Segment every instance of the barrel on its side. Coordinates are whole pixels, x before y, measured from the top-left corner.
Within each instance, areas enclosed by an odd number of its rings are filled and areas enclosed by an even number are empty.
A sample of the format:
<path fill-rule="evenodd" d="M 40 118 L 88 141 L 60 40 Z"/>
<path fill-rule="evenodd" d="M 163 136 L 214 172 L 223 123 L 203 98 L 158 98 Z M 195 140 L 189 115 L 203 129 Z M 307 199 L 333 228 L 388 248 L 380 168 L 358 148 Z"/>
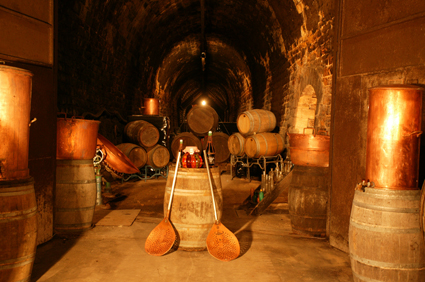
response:
<path fill-rule="evenodd" d="M 178 152 L 180 139 L 181 140 L 183 140 L 183 149 L 187 146 L 196 146 L 201 152 L 202 148 L 202 144 L 199 138 L 192 133 L 190 132 L 183 132 L 179 134 L 173 139 L 173 140 L 171 144 L 171 151 L 175 159 L 177 159 Z"/>
<path fill-rule="evenodd" d="M 179 239 L 179 249 L 189 251 L 199 251 L 206 250 L 206 239 L 215 221 L 209 182 L 206 168 L 179 168 L 178 175 L 175 185 L 174 196 L 171 209 L 170 220 L 177 231 Z M 219 170 L 217 167 L 210 168 L 214 190 L 218 219 L 220 220 L 223 208 L 221 180 Z M 165 190 L 164 203 L 164 214 L 166 214 L 174 176 L 175 167 L 170 169 Z"/>
<path fill-rule="evenodd" d="M 96 187 L 93 160 L 57 160 L 56 173 L 56 188 L 55 211 L 55 219 L 54 226 L 55 232 L 59 234 L 72 233 L 77 233 L 91 228 L 96 201 Z"/>
<path fill-rule="evenodd" d="M 154 168 L 160 168 L 164 167 L 168 164 L 170 160 L 170 156 L 169 152 L 167 148 L 163 146 L 158 144 L 152 148 L 148 149 L 147 154 L 147 164 Z"/>
<path fill-rule="evenodd" d="M 124 132 L 128 139 L 132 143 L 137 144 L 145 148 L 151 147 L 158 143 L 159 137 L 160 136 L 159 131 L 155 126 L 148 122 L 141 120 L 136 120 L 128 123 L 125 127 Z"/>
<path fill-rule="evenodd" d="M 274 156 L 279 154 L 283 151 L 284 147 L 284 142 L 283 138 L 280 134 L 272 133 L 259 133 L 246 138 L 245 143 L 245 152 L 247 156 L 253 158 L 257 158 L 261 156 Z"/>
<path fill-rule="evenodd" d="M 218 115 L 216 111 L 211 107 L 207 105 L 203 106 L 194 106 L 188 113 L 186 117 L 188 125 L 191 131 L 197 136 L 204 136 L 208 134 L 208 131 L 212 131 L 215 132 L 218 125 Z"/>
<path fill-rule="evenodd" d="M 288 193 L 288 205 L 292 228 L 294 232 L 310 236 L 319 237 L 324 237 L 326 233 L 327 199 L 328 199 L 328 180 L 327 176 L 328 172 L 328 168 L 300 166 L 295 166 L 292 172 L 292 178 L 290 187 Z"/>
<path fill-rule="evenodd" d="M 226 134 L 222 132 L 214 132 L 212 135 L 212 140 L 215 150 L 215 163 L 222 163 L 228 161 L 230 157 L 230 152 L 228 146 L 228 142 L 229 136 Z M 207 141 L 204 144 L 204 149 L 206 149 L 207 145 Z M 205 140 L 207 139 L 206 137 Z"/>
<path fill-rule="evenodd" d="M 273 112 L 265 110 L 259 109 L 255 109 L 253 110 L 245 111 L 238 116 L 237 121 L 237 126 L 240 133 L 244 135 L 250 135 L 255 133 L 268 132 L 273 130 L 276 126 L 276 118 Z"/>
<path fill-rule="evenodd" d="M 355 192 L 351 213 L 349 229 L 349 249 L 354 281 L 424 281 L 425 273 L 425 250 L 419 222 L 419 213 L 421 207 L 420 198 L 420 191 L 408 190 L 397 190 L 366 188 L 365 192 L 359 191 Z"/>
<path fill-rule="evenodd" d="M 37 223 L 36 216 L 37 210 L 33 179 L 29 178 L 25 180 L 0 182 L 0 238 L 1 236 L 0 245 L 0 281 L 16 282 L 21 281 L 30 281 L 31 274 L 36 251 Z"/>
<path fill-rule="evenodd" d="M 234 133 L 229 137 L 228 142 L 228 148 L 229 152 L 233 155 L 239 156 L 243 156 L 245 153 L 244 147 L 245 145 L 245 138 L 242 134 L 238 133 Z"/>
<path fill-rule="evenodd" d="M 147 162 L 147 153 L 145 149 L 135 144 L 129 143 L 123 143 L 116 146 L 119 149 L 126 155 L 137 168 L 140 168 L 144 166 Z"/>

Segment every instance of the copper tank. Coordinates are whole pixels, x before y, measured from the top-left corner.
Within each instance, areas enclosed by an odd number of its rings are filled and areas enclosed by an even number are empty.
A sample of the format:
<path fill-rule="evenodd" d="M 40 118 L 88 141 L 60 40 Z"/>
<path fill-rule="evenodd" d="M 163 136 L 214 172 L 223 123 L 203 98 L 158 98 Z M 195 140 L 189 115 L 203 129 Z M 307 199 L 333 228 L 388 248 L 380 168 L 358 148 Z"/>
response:
<path fill-rule="evenodd" d="M 56 159 L 81 160 L 93 159 L 96 153 L 97 137 L 100 121 L 80 119 L 74 118 L 57 118 L 57 144 Z"/>
<path fill-rule="evenodd" d="M 417 189 L 418 185 L 419 161 L 419 150 L 421 130 L 421 123 L 422 101 L 423 88 L 411 85 L 390 85 L 376 87 L 369 89 L 369 108 L 367 134 L 366 167 L 366 178 L 375 183 L 376 188 L 383 188 L 401 190 Z"/>
<path fill-rule="evenodd" d="M 324 135 L 314 134 L 314 130 L 312 134 L 302 134 L 288 133 L 289 138 L 291 161 L 296 165 L 304 166 L 321 167 L 329 167 L 329 158 L 330 136 Z"/>
<path fill-rule="evenodd" d="M 30 122 L 31 96 L 32 94 L 32 73 L 26 70 L 8 66 L 0 66 L 0 181 L 7 180 L 25 179 L 29 177 L 28 161 Z"/>
<path fill-rule="evenodd" d="M 153 98 L 144 98 L 144 106 L 141 108 L 145 109 L 143 111 L 143 115 L 159 115 L 159 99 Z"/>

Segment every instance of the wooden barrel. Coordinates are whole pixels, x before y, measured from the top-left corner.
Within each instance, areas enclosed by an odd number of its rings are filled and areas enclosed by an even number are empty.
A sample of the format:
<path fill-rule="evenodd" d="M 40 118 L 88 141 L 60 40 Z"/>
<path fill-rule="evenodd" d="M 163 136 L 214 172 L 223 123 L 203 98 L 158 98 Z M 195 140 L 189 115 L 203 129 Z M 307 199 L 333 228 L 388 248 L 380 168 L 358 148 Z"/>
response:
<path fill-rule="evenodd" d="M 140 168 L 144 166 L 147 162 L 147 153 L 145 149 L 135 144 L 129 143 L 123 143 L 116 146 L 119 149 L 126 155 L 137 168 Z"/>
<path fill-rule="evenodd" d="M 179 239 L 179 249 L 190 251 L 200 251 L 206 249 L 206 239 L 215 221 L 213 206 L 208 177 L 206 168 L 179 168 L 175 188 L 171 209 L 170 220 L 177 231 Z M 210 168 L 211 172 L 218 217 L 220 220 L 222 213 L 223 205 L 221 180 L 218 167 Z M 165 190 L 164 203 L 164 214 L 166 214 L 168 206 L 172 185 L 174 175 L 175 167 L 170 168 Z"/>
<path fill-rule="evenodd" d="M 141 120 L 136 120 L 128 123 L 124 128 L 124 132 L 128 139 L 132 143 L 137 144 L 145 148 L 151 147 L 158 143 L 159 137 L 160 136 L 159 131 L 155 126 L 148 122 Z"/>
<path fill-rule="evenodd" d="M 168 164 L 170 160 L 170 156 L 169 152 L 167 148 L 159 144 L 151 148 L 147 149 L 147 164 L 153 167 L 154 168 L 160 168 L 164 167 Z"/>
<path fill-rule="evenodd" d="M 186 117 L 188 125 L 191 131 L 197 136 L 204 136 L 208 134 L 208 131 L 212 131 L 215 132 L 218 125 L 218 115 L 216 111 L 211 107 L 207 105 L 203 106 L 194 106 L 188 113 Z"/>
<path fill-rule="evenodd" d="M 410 190 L 397 190 L 366 188 L 365 191 L 355 191 L 350 218 L 349 233 L 349 251 L 354 281 L 425 281 L 425 250 L 419 222 L 419 215 L 421 206 L 420 199 L 420 191 Z"/>
<path fill-rule="evenodd" d="M 279 154 L 283 151 L 284 147 L 284 141 L 283 137 L 279 134 L 273 133 L 260 133 L 248 137 L 245 141 L 245 147 L 244 145 L 245 152 L 247 156 L 253 158 L 257 158 L 261 156 L 274 156 Z"/>
<path fill-rule="evenodd" d="M 26 70 L 8 66 L 0 65 L 0 181 L 17 180 L 29 178 L 28 160 L 29 144 L 31 99 L 32 83 L 32 73 Z"/>
<path fill-rule="evenodd" d="M 212 136 L 212 139 L 213 145 L 215 149 L 215 163 L 222 163 L 228 161 L 230 157 L 230 152 L 228 147 L 228 143 L 229 135 L 226 134 L 222 132 L 214 132 Z M 203 149 L 205 150 L 207 146 L 207 142 L 204 143 L 204 147 Z M 204 139 L 207 140 L 207 138 Z"/>
<path fill-rule="evenodd" d="M 245 111 L 238 116 L 237 121 L 237 126 L 240 133 L 244 135 L 251 135 L 255 133 L 266 132 L 272 131 L 276 126 L 276 118 L 273 112 L 265 110 L 259 109 L 255 109 L 253 110 Z"/>
<path fill-rule="evenodd" d="M 328 172 L 328 168 L 301 166 L 295 166 L 292 172 L 292 178 L 288 194 L 288 205 L 292 228 L 294 232 L 306 235 L 320 237 L 326 237 L 326 224 L 328 192 L 327 176 Z"/>
<path fill-rule="evenodd" d="M 96 200 L 96 188 L 94 168 L 92 160 L 57 160 L 56 171 L 56 187 L 55 210 L 55 219 L 54 226 L 55 232 L 59 234 L 79 232 L 91 228 Z"/>
<path fill-rule="evenodd" d="M 37 211 L 36 201 L 34 189 L 34 183 L 32 177 L 25 180 L 9 181 L 0 182 L 0 256 L 0 281 L 14 282 L 23 281 L 30 281 L 31 274 L 36 251 L 37 223 L 36 217 Z"/>
<path fill-rule="evenodd" d="M 199 138 L 194 135 L 193 133 L 189 132 L 182 132 L 173 138 L 173 140 L 171 144 L 171 151 L 175 159 L 177 159 L 177 157 L 179 146 L 180 139 L 184 140 L 183 141 L 183 149 L 187 146 L 196 146 L 201 152 L 202 148 L 202 144 Z"/>
<path fill-rule="evenodd" d="M 245 153 L 244 149 L 245 143 L 245 138 L 242 134 L 238 133 L 234 133 L 229 137 L 228 142 L 228 148 L 229 152 L 233 155 L 239 156 L 243 156 Z"/>

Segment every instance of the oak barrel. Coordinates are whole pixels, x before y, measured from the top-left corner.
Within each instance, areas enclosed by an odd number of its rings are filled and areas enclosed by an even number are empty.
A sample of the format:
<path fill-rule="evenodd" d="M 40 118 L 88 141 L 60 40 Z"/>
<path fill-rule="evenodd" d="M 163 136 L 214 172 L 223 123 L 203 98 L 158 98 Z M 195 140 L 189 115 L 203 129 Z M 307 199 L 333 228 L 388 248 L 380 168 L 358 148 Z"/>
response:
<path fill-rule="evenodd" d="M 119 149 L 126 155 L 137 168 L 140 168 L 144 166 L 147 162 L 147 153 L 145 149 L 135 144 L 129 143 L 123 143 L 116 146 Z"/>
<path fill-rule="evenodd" d="M 96 201 L 96 188 L 94 168 L 92 160 L 57 160 L 56 171 L 56 187 L 55 210 L 55 217 L 54 228 L 56 233 L 66 233 L 81 232 L 87 229 L 91 228 Z"/>
<path fill-rule="evenodd" d="M 354 281 L 381 281 L 385 282 L 402 281 L 425 281 L 425 248 L 419 221 L 421 204 L 420 199 L 420 191 L 412 190 L 398 190 L 367 188 L 364 191 L 355 191 L 350 218 L 349 233 L 349 251 Z"/>
<path fill-rule="evenodd" d="M 215 220 L 210 187 L 206 168 L 179 168 L 175 187 L 170 216 L 170 220 L 177 231 L 179 239 L 179 249 L 189 251 L 199 251 L 206 250 L 206 238 L 213 225 Z M 210 168 L 211 172 L 218 217 L 220 221 L 223 207 L 221 180 L 219 170 L 217 167 Z M 175 166 L 170 168 L 165 190 L 164 201 L 164 215 L 167 211 L 174 175 Z"/>
<path fill-rule="evenodd" d="M 13 67 L 0 65 L 0 163 L 0 181 L 25 179 L 29 178 L 28 159 L 29 145 L 31 97 L 32 93 L 32 73 L 26 70 Z"/>
<path fill-rule="evenodd" d="M 253 110 L 245 111 L 238 116 L 237 121 L 237 126 L 240 133 L 244 135 L 250 135 L 255 133 L 268 132 L 273 130 L 276 126 L 276 118 L 273 112 L 261 109 L 255 109 Z"/>
<path fill-rule="evenodd" d="M 274 156 L 279 154 L 283 151 L 284 147 L 284 142 L 283 138 L 280 134 L 274 133 L 260 133 L 248 137 L 245 141 L 245 147 L 244 145 L 245 152 L 247 156 L 253 158 L 257 158 L 261 156 Z"/>
<path fill-rule="evenodd" d="M 182 132 L 174 137 L 172 142 L 171 145 L 171 151 L 175 159 L 177 159 L 177 157 L 180 141 L 178 140 L 182 139 L 183 141 L 183 149 L 187 146 L 196 146 L 201 152 L 202 148 L 202 144 L 200 139 L 192 133 L 190 132 Z"/>
<path fill-rule="evenodd" d="M 14 282 L 23 281 L 30 281 L 31 274 L 36 252 L 37 222 L 36 216 L 37 208 L 34 187 L 34 183 L 32 177 L 25 180 L 7 181 L 0 182 L 0 281 Z"/>
<path fill-rule="evenodd" d="M 212 131 L 215 132 L 218 125 L 218 115 L 216 111 L 211 107 L 207 105 L 201 106 L 196 105 L 189 111 L 186 117 L 188 125 L 191 131 L 197 136 L 204 136 L 208 134 L 208 131 Z"/>
<path fill-rule="evenodd" d="M 147 164 L 154 168 L 160 168 L 164 167 L 168 164 L 170 160 L 170 156 L 169 152 L 167 148 L 159 144 L 151 148 L 147 149 Z"/>
<path fill-rule="evenodd" d="M 230 157 L 230 152 L 228 147 L 228 143 L 229 135 L 226 134 L 222 132 L 213 132 L 212 136 L 212 140 L 214 148 L 215 148 L 215 163 L 222 163 L 228 161 Z M 207 138 L 209 137 L 205 137 L 204 149 L 206 149 L 208 143 L 207 142 Z"/>
<path fill-rule="evenodd" d="M 242 134 L 238 133 L 234 133 L 229 137 L 228 142 L 228 148 L 229 152 L 233 155 L 239 156 L 243 156 L 245 153 L 244 149 L 245 143 L 245 138 Z"/>
<path fill-rule="evenodd" d="M 139 120 L 129 122 L 124 129 L 125 136 L 126 135 L 128 140 L 132 143 L 137 144 L 145 148 L 151 147 L 158 143 L 160 134 L 158 129 L 153 125 L 147 121 Z"/>
<path fill-rule="evenodd" d="M 297 233 L 317 237 L 325 237 L 326 235 L 328 188 L 327 180 L 328 168 L 303 166 L 295 166 L 292 172 L 292 178 L 288 194 L 288 205 L 292 230 Z"/>

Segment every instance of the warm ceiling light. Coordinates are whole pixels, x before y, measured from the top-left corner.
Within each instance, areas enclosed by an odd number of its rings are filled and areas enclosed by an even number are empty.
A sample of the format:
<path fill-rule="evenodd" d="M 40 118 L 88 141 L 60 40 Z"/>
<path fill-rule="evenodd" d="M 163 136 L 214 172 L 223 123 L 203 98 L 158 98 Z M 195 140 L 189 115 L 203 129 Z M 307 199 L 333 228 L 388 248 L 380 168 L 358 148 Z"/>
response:
<path fill-rule="evenodd" d="M 207 104 L 205 100 L 204 99 L 201 103 L 201 105 L 205 106 Z"/>

